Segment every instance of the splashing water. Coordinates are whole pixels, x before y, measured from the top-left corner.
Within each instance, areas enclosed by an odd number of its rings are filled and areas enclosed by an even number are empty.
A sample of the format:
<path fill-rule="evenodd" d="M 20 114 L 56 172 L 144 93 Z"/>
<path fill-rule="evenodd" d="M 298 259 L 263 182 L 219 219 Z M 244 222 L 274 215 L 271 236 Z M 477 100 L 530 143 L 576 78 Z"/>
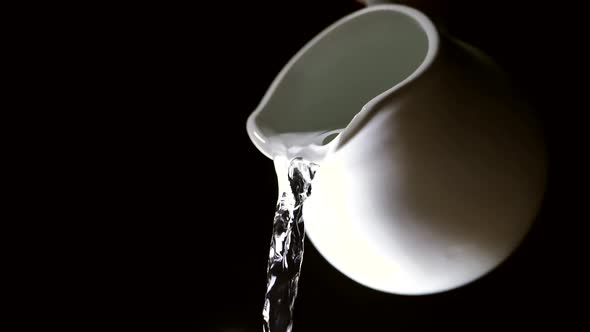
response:
<path fill-rule="evenodd" d="M 304 223 L 302 215 L 303 203 L 311 194 L 311 184 L 318 166 L 301 158 L 296 158 L 291 161 L 288 171 L 288 179 L 290 190 L 283 188 L 284 192 L 280 195 L 274 218 L 273 229 L 267 271 L 267 288 L 263 311 L 263 332 L 291 332 L 293 323 L 293 313 L 304 250 Z"/>

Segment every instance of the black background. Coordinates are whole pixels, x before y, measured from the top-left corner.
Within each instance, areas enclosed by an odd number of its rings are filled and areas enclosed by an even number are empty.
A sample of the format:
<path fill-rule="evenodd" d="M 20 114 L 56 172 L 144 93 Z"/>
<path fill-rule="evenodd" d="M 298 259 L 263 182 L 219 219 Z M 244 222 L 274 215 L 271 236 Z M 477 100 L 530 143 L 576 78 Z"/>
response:
<path fill-rule="evenodd" d="M 104 49 L 97 48 L 96 71 L 107 78 L 95 98 L 102 111 L 95 116 L 108 124 L 97 139 L 97 146 L 108 141 L 104 160 L 95 160 L 99 170 L 92 175 L 104 193 L 97 198 L 98 206 L 93 212 L 101 221 L 92 229 L 105 236 L 96 245 L 92 270 L 94 295 L 81 295 L 102 303 L 99 317 L 113 315 L 131 320 L 127 328 L 153 325 L 167 331 L 208 331 L 231 332 L 260 331 L 268 248 L 277 189 L 273 163 L 261 154 L 247 138 L 245 122 L 282 66 L 310 39 L 334 21 L 362 7 L 354 1 L 317 1 L 249 1 L 200 3 L 187 6 L 142 5 L 119 13 L 113 8 L 96 33 L 115 19 L 117 29 L 110 29 Z M 577 279 L 579 263 L 572 258 L 571 235 L 578 229 L 579 217 L 572 213 L 571 184 L 564 174 L 572 171 L 571 151 L 582 151 L 572 141 L 570 124 L 579 107 L 569 104 L 580 89 L 565 83 L 576 76 L 580 53 L 580 34 L 574 33 L 582 23 L 571 15 L 578 9 L 565 2 L 555 7 L 511 1 L 417 1 L 415 5 L 445 25 L 448 32 L 488 52 L 508 71 L 530 99 L 545 129 L 550 161 L 550 173 L 545 202 L 533 229 L 514 255 L 493 272 L 468 286 L 440 294 L 417 297 L 391 295 L 365 288 L 339 273 L 307 242 L 295 315 L 294 331 L 392 331 L 475 330 L 493 328 L 505 330 L 547 328 L 569 331 L 581 308 L 571 300 L 581 296 Z"/>

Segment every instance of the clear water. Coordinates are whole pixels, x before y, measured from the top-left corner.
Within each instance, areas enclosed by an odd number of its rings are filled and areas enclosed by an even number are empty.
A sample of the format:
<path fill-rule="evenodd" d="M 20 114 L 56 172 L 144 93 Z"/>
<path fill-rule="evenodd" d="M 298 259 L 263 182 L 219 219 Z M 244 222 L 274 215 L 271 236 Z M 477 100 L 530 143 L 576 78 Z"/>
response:
<path fill-rule="evenodd" d="M 296 297 L 304 250 L 304 242 L 305 236 L 302 212 L 304 202 L 311 194 L 311 183 L 315 175 L 318 165 L 300 158 L 295 158 L 290 162 L 288 170 L 288 179 L 289 187 L 279 197 L 274 218 L 273 229 L 267 271 L 267 288 L 263 311 L 263 332 L 288 332 L 292 331 L 294 305 Z"/>

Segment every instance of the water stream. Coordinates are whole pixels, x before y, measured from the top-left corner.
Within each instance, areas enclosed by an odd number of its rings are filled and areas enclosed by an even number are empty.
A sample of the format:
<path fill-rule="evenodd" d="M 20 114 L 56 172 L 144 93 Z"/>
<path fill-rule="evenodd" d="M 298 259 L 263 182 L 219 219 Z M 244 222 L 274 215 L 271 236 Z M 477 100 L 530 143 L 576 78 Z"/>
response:
<path fill-rule="evenodd" d="M 295 158 L 289 163 L 288 174 L 288 180 L 289 188 L 279 188 L 284 191 L 280 194 L 275 213 L 267 271 L 267 289 L 265 297 L 263 312 L 263 332 L 292 332 L 294 303 L 296 298 L 304 250 L 305 229 L 302 213 L 304 201 L 311 195 L 311 183 L 319 166 L 301 158 Z"/>

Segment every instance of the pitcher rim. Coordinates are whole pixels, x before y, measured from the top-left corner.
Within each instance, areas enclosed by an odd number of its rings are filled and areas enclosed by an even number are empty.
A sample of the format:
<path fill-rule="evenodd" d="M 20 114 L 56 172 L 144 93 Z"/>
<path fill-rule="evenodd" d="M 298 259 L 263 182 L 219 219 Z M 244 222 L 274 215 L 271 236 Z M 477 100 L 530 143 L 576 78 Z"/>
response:
<path fill-rule="evenodd" d="M 375 96 L 364 105 L 350 122 L 344 127 L 342 131 L 333 141 L 335 146 L 339 145 L 337 142 L 344 133 L 368 113 L 372 107 L 380 102 L 392 93 L 419 77 L 432 63 L 438 52 L 439 48 L 439 34 L 434 24 L 425 14 L 418 10 L 404 5 L 396 4 L 380 4 L 366 7 L 341 18 L 324 29 L 302 47 L 283 67 L 274 79 L 256 108 L 248 117 L 246 127 L 249 138 L 260 151 L 266 156 L 273 160 L 273 156 L 263 148 L 266 143 L 262 134 L 255 123 L 256 118 L 274 93 L 277 87 L 293 66 L 305 53 L 338 27 L 358 17 L 372 12 L 381 11 L 391 11 L 404 14 L 416 21 L 427 37 L 428 46 L 426 54 L 423 60 L 417 68 L 409 75 L 402 80 L 391 87 Z"/>

